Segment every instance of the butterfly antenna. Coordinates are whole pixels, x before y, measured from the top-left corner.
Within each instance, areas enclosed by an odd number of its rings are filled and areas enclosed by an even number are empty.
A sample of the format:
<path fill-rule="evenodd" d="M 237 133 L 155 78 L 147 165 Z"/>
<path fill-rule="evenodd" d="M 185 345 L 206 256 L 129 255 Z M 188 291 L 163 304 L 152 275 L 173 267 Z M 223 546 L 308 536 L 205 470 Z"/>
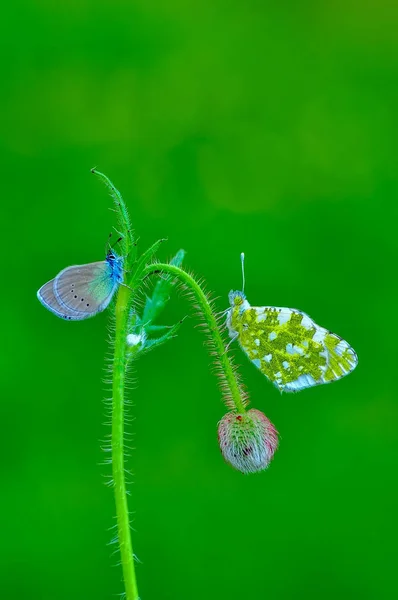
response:
<path fill-rule="evenodd" d="M 112 236 L 112 232 L 109 233 L 111 234 L 109 234 L 105 249 L 105 254 L 108 254 L 109 250 L 110 252 L 112 248 L 110 244 L 110 240 Z M 114 245 L 114 248 L 122 239 L 123 241 L 123 236 L 122 236 L 118 238 Z"/>
<path fill-rule="evenodd" d="M 242 251 L 241 255 L 242 277 L 242 293 L 244 293 L 245 285 L 245 279 L 244 264 L 244 260 L 245 256 L 243 252 Z"/>
<path fill-rule="evenodd" d="M 109 240 L 110 240 L 112 236 L 112 232 L 110 232 L 108 238 L 108 239 L 105 246 L 105 256 L 108 252 L 110 247 L 110 244 Z"/>

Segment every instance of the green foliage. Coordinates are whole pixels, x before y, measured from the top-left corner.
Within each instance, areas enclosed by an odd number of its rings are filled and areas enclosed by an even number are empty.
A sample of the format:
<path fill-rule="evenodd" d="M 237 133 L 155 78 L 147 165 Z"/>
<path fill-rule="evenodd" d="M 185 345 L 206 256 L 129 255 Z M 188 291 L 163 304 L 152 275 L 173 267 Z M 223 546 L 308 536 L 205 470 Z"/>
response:
<path fill-rule="evenodd" d="M 155 322 L 170 300 L 172 290 L 174 283 L 173 278 L 169 276 L 159 278 L 155 285 L 151 296 L 146 296 L 145 306 L 142 315 L 139 314 L 139 309 L 132 309 L 130 317 L 129 334 L 127 339 L 129 347 L 128 354 L 130 358 L 135 358 L 138 353 L 147 353 L 175 337 L 183 322 L 183 319 L 172 325 L 156 325 Z M 184 256 L 184 251 L 180 249 L 174 258 L 170 261 L 170 265 L 181 266 Z M 141 264 L 144 264 L 152 255 L 152 248 L 149 254 Z M 159 246 L 159 242 L 155 244 L 156 251 Z M 153 334 L 161 334 L 153 338 Z"/>
<path fill-rule="evenodd" d="M 148 323 L 150 324 L 155 322 L 165 307 L 169 299 L 173 284 L 173 277 L 166 275 L 159 279 L 156 283 L 151 297 L 147 297 L 144 310 L 141 321 L 144 324 Z M 178 267 L 182 264 L 185 254 L 184 250 L 180 249 L 170 262 L 170 264 Z"/>

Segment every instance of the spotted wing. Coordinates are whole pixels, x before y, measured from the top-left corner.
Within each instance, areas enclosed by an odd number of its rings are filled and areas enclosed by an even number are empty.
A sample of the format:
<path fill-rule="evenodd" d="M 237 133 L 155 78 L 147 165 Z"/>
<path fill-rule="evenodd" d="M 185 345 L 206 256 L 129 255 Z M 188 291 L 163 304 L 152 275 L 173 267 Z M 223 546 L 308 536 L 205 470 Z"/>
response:
<path fill-rule="evenodd" d="M 337 335 L 318 325 L 306 314 L 295 309 L 272 307 L 249 307 L 240 314 L 241 323 L 238 330 L 240 345 L 255 365 L 282 391 L 295 392 L 305 388 L 337 380 L 351 372 L 357 365 L 357 357 L 355 352 L 346 341 Z"/>
<path fill-rule="evenodd" d="M 49 310 L 59 317 L 66 320 L 81 320 L 87 317 L 60 304 L 56 298 L 54 292 L 53 284 L 55 280 L 51 280 L 44 285 L 37 291 L 37 296 L 42 305 Z"/>
<path fill-rule="evenodd" d="M 62 306 L 77 313 L 81 319 L 88 318 L 104 310 L 110 302 L 119 284 L 112 278 L 112 269 L 108 262 L 103 261 L 77 266 L 72 266 L 65 269 L 58 274 L 54 281 L 54 293 L 57 300 Z"/>

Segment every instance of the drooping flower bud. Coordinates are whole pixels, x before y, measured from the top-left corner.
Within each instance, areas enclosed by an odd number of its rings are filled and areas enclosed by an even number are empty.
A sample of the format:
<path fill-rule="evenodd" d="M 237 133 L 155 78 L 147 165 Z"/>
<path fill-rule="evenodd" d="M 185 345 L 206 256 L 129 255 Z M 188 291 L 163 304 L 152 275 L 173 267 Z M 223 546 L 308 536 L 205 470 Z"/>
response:
<path fill-rule="evenodd" d="M 221 451 L 224 459 L 236 469 L 246 474 L 263 470 L 267 468 L 278 446 L 278 433 L 274 426 L 262 412 L 256 409 L 251 409 L 244 413 L 229 412 L 220 421 L 218 427 L 218 437 Z"/>

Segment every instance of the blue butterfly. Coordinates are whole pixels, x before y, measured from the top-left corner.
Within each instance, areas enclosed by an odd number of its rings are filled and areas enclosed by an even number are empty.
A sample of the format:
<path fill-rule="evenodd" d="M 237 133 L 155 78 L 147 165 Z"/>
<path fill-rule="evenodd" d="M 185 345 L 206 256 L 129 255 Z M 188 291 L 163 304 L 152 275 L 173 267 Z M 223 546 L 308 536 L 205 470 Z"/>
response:
<path fill-rule="evenodd" d="M 64 269 L 53 279 L 42 286 L 37 292 L 37 296 L 42 305 L 59 317 L 66 320 L 81 320 L 89 318 L 104 310 L 109 304 L 123 279 L 123 257 L 118 256 L 111 248 L 107 253 L 105 261 L 95 262 L 83 265 L 71 266 Z"/>

